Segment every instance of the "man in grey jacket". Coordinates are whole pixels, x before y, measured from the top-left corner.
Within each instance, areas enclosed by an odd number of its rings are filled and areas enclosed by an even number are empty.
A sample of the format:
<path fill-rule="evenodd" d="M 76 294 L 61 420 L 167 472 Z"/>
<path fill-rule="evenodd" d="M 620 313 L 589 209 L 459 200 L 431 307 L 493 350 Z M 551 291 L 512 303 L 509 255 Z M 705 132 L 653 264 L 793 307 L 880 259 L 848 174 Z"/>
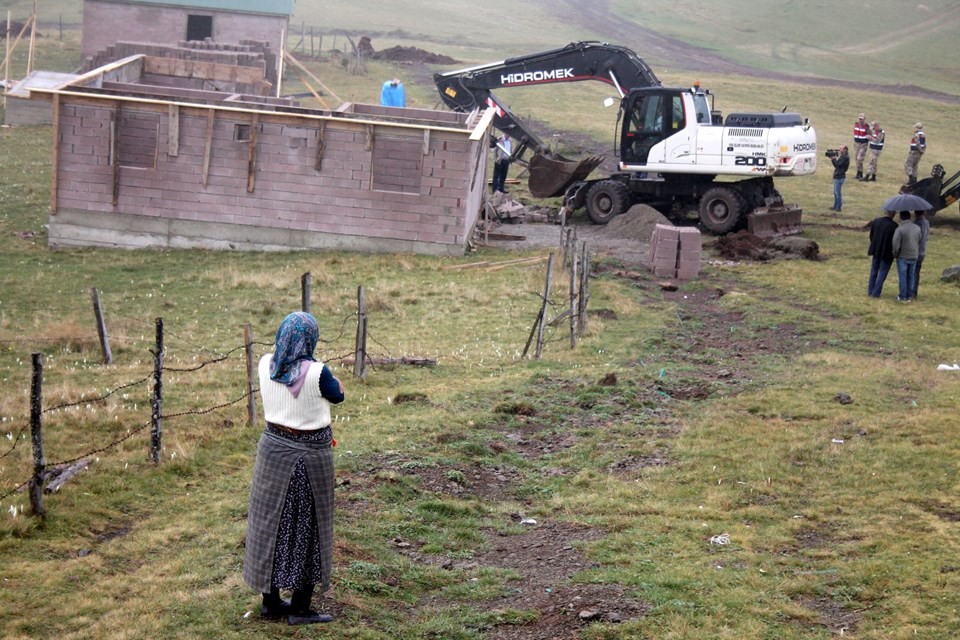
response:
<path fill-rule="evenodd" d="M 922 234 L 921 228 L 911 220 L 909 211 L 900 211 L 901 222 L 893 236 L 893 254 L 896 259 L 898 276 L 899 292 L 897 300 L 901 302 L 907 302 L 911 300 L 913 287 L 916 275 L 916 266 L 919 255 L 920 245 Z"/>

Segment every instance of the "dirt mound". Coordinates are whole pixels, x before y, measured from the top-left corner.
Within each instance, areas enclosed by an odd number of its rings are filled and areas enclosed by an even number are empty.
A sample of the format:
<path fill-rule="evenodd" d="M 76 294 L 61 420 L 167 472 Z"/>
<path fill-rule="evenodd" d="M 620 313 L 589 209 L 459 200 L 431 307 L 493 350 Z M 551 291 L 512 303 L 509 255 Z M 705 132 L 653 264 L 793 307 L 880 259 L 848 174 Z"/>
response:
<path fill-rule="evenodd" d="M 657 224 L 673 226 L 669 220 L 654 208 L 643 204 L 636 204 L 624 213 L 614 218 L 604 228 L 602 235 L 619 238 L 637 240 L 648 242 Z"/>
<path fill-rule="evenodd" d="M 395 62 L 437 64 L 459 64 L 459 61 L 451 57 L 434 53 L 415 47 L 395 46 L 372 54 L 373 59 Z"/>
<path fill-rule="evenodd" d="M 750 260 L 765 261 L 779 259 L 801 258 L 816 261 L 819 257 L 819 245 L 814 241 L 794 236 L 768 239 L 759 237 L 745 230 L 724 236 L 717 239 L 716 246 L 718 253 L 723 257 L 730 260 Z"/>

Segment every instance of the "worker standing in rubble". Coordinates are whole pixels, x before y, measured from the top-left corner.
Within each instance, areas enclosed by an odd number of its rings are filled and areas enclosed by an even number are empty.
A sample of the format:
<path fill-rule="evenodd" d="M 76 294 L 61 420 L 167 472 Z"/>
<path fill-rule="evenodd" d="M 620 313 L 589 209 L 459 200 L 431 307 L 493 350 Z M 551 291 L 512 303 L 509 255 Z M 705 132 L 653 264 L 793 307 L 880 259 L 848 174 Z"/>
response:
<path fill-rule="evenodd" d="M 869 136 L 869 143 L 867 171 L 862 181 L 868 181 L 875 182 L 879 157 L 883 149 L 885 140 L 885 133 L 876 120 L 871 123 L 871 128 Z"/>
<path fill-rule="evenodd" d="M 910 144 L 910 149 L 904 165 L 904 170 L 908 180 L 908 184 L 912 185 L 917 182 L 917 175 L 919 163 L 922 156 L 926 149 L 926 141 L 922 122 L 918 122 L 914 125 L 913 134 Z"/>
<path fill-rule="evenodd" d="M 506 193 L 505 186 L 509 165 L 511 161 L 512 151 L 512 141 L 507 133 L 504 133 L 496 140 L 491 190 L 495 193 L 497 192 Z"/>
<path fill-rule="evenodd" d="M 856 180 L 863 180 L 864 176 L 863 169 L 864 160 L 867 154 L 869 139 L 870 128 L 865 119 L 865 113 L 860 113 L 853 126 L 853 137 L 855 154 L 856 176 Z"/>

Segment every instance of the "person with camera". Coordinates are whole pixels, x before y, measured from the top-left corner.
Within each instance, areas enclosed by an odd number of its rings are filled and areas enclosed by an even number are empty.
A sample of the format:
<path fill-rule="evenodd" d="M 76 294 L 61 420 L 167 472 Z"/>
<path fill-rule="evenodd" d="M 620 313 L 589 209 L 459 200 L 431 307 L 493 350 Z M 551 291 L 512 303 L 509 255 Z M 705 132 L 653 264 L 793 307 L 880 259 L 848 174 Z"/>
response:
<path fill-rule="evenodd" d="M 834 167 L 833 181 L 834 191 L 834 204 L 829 210 L 839 212 L 842 210 L 842 187 L 845 181 L 845 177 L 850 164 L 850 160 L 847 146 L 843 145 L 836 149 L 828 149 L 825 154 L 831 161 Z"/>

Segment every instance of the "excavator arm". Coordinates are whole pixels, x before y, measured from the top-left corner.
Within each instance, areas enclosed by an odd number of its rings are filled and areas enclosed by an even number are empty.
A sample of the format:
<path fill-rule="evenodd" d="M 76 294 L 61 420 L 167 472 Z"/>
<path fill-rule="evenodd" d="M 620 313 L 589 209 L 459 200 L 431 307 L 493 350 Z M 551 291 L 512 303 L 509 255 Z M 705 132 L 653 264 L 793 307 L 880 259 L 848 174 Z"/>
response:
<path fill-rule="evenodd" d="M 549 147 L 493 94 L 492 89 L 523 86 L 596 80 L 612 85 L 622 97 L 635 88 L 660 86 L 660 81 L 646 63 L 628 48 L 597 42 L 576 42 L 560 48 L 434 75 L 434 79 L 442 100 L 453 110 L 463 112 L 489 107 L 497 110 L 493 125 L 515 140 L 513 159 L 521 158 L 527 149 L 531 151 L 529 188 L 535 197 L 550 197 L 562 194 L 570 184 L 583 179 L 604 160 L 602 156 L 593 156 L 580 161 L 572 161 L 550 151 Z"/>
<path fill-rule="evenodd" d="M 930 177 L 919 181 L 913 185 L 905 185 L 901 188 L 901 192 L 914 194 L 924 199 L 933 206 L 928 214 L 932 215 L 960 200 L 960 171 L 945 179 L 946 172 L 942 164 L 936 164 L 932 169 Z"/>

